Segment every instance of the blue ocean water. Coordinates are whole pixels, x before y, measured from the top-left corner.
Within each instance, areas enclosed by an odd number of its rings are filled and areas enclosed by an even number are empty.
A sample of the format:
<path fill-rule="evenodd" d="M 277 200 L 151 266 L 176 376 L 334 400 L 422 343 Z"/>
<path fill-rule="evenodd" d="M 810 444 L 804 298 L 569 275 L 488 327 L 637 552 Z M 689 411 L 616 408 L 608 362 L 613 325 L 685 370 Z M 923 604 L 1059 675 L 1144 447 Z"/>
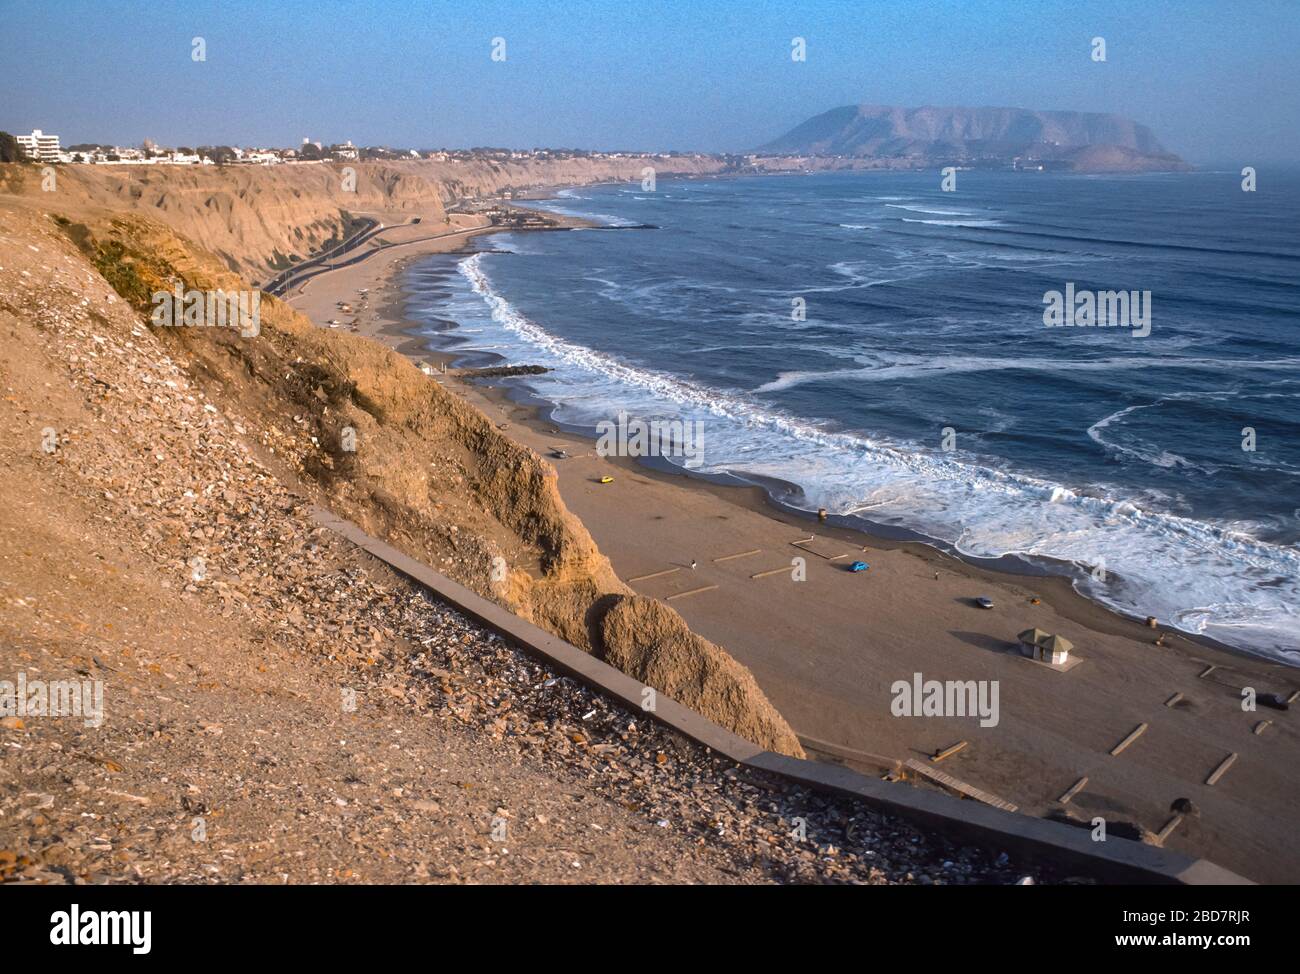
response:
<path fill-rule="evenodd" d="M 1258 192 L 1243 192 L 1237 172 L 1119 176 L 962 172 L 955 192 L 941 192 L 938 174 L 861 173 L 749 178 L 585 188 L 540 205 L 619 226 L 648 223 L 657 229 L 520 234 L 482 239 L 483 253 L 434 258 L 411 269 L 412 313 L 454 322 L 457 347 L 556 370 L 528 381 L 562 422 L 587 427 L 625 411 L 634 417 L 704 420 L 704 472 L 732 474 L 768 486 L 783 502 L 914 530 L 972 558 L 1019 556 L 1069 571 L 1079 591 L 1125 613 L 1159 619 L 1249 650 L 1300 665 L 1300 172 L 1262 172 Z M 1081 289 L 1151 291 L 1151 334 L 1140 338 L 1128 328 L 1047 328 L 1043 319 L 1045 292 Z M 807 317 L 791 313 L 802 297 Z"/>

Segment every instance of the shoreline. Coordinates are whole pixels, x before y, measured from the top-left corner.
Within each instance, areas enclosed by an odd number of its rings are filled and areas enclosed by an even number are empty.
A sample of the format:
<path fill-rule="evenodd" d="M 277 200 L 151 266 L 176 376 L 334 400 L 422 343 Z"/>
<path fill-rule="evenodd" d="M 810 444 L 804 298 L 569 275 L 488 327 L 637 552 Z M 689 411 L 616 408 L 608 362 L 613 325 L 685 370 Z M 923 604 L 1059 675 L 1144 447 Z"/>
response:
<path fill-rule="evenodd" d="M 547 458 L 558 445 L 571 459 L 555 461 L 563 497 L 623 578 L 641 593 L 670 601 L 695 631 L 724 647 L 749 669 L 815 757 L 877 771 L 883 758 L 925 757 L 961 739 L 974 744 L 944 769 L 1021 805 L 1027 814 L 1103 814 L 1156 831 L 1174 798 L 1191 797 L 1226 827 L 1189 826 L 1166 843 L 1256 877 L 1294 875 L 1300 856 L 1287 857 L 1264 841 L 1286 823 L 1286 805 L 1300 799 L 1300 787 L 1252 771 L 1238 734 L 1245 718 L 1233 702 L 1241 685 L 1286 693 L 1298 683 L 1294 669 L 1193 635 L 1171 632 L 1163 647 L 1151 646 L 1156 632 L 1078 594 L 1067 577 L 1015 573 L 966 561 L 921 541 L 892 539 L 781 506 L 761 486 L 721 484 L 630 458 L 595 458 L 591 437 L 549 421 L 544 403 L 510 383 L 459 380 L 451 374 L 434 378 L 505 427 L 504 433 Z M 359 311 L 357 333 L 385 343 L 414 360 L 440 365 L 463 356 L 454 349 L 430 349 L 427 323 L 408 318 L 404 272 L 416 258 L 468 250 L 475 233 L 458 237 L 455 247 L 415 248 L 314 277 L 290 302 L 315 320 L 328 301 L 370 288 Z M 1000 680 L 1011 718 L 987 730 L 958 718 L 900 722 L 888 714 L 889 686 L 916 673 Z M 1012 642 L 1019 629 L 1033 626 L 1069 635 L 1083 660 L 1075 670 L 1060 673 L 1017 656 Z M 1250 834 L 1227 828 L 1238 802 L 1200 784 L 1207 770 L 1228 751 L 1244 753 L 1237 783 L 1253 795 Z M 750 574 L 789 564 L 790 541 L 813 534 L 819 539 L 804 550 L 809 581 L 802 588 L 782 578 L 753 579 Z M 1123 759 L 1109 758 L 1108 750 L 1139 721 L 1152 725 L 1148 740 Z M 862 552 L 872 569 L 859 579 L 824 558 L 833 551 Z M 1279 725 L 1265 747 L 1284 763 L 1294 751 L 1294 737 Z M 1095 782 L 1067 806 L 1056 800 L 1082 774 Z M 973 597 L 989 594 L 998 606 L 992 613 L 972 607 Z M 1182 693 L 1186 707 L 1160 706 L 1174 692 Z M 611 485 L 595 484 L 601 474 L 616 477 Z M 1216 679 L 1197 677 L 1214 666 Z M 684 563 L 697 556 L 698 572 Z"/>
<path fill-rule="evenodd" d="M 1141 639 L 1181 640 L 1194 647 L 1296 671 L 1296 680 L 1300 683 L 1300 666 L 1225 643 L 1208 635 L 1182 630 L 1159 619 L 1157 629 L 1148 628 L 1143 617 L 1127 614 L 1077 591 L 1072 576 L 1053 567 L 1067 563 L 1044 558 L 1036 561 L 1012 553 L 996 558 L 975 558 L 956 551 L 950 544 L 912 529 L 882 525 L 855 515 L 831 515 L 822 523 L 814 512 L 784 503 L 767 487 L 737 477 L 700 475 L 667 462 L 627 457 L 607 457 L 605 462 L 666 482 L 685 482 L 698 489 L 711 490 L 724 499 L 762 513 L 784 515 L 804 523 L 819 536 L 838 537 L 849 542 L 862 537 L 870 548 L 905 550 L 939 566 L 955 562 L 970 571 L 995 579 L 1009 576 L 1050 591 L 1061 601 L 1069 618 L 1091 629 L 1101 629 Z M 389 323 L 364 336 L 383 341 L 407 357 L 456 370 L 490 367 L 507 361 L 498 353 L 431 347 L 431 341 L 445 342 L 455 335 L 455 324 L 433 339 L 422 333 L 431 326 L 406 316 L 404 307 L 412 295 L 398 282 L 395 296 L 379 315 Z M 456 393 L 476 400 L 481 409 L 485 404 L 514 410 L 515 421 L 526 423 L 539 433 L 553 430 L 587 444 L 594 444 L 598 437 L 596 430 L 562 423 L 547 414 L 559 405 L 535 393 L 527 384 L 528 376 L 518 376 L 523 384 L 498 385 L 496 381 L 461 380 L 450 372 Z M 468 235 L 458 247 L 443 252 L 472 254 L 473 241 Z M 484 232 L 523 232 L 508 228 L 490 228 Z M 798 484 L 782 481 L 778 485 L 798 491 Z M 405 272 L 405 265 L 394 272 L 396 277 Z M 394 286 L 392 279 L 382 286 Z"/>

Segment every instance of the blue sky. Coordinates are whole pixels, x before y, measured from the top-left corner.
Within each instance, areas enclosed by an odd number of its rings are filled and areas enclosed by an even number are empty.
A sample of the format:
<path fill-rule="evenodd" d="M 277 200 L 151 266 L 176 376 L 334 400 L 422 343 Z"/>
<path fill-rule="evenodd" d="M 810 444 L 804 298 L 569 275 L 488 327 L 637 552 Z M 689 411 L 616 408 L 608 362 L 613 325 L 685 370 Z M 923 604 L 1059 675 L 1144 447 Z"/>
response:
<path fill-rule="evenodd" d="M 1075 2 L 1036 0 L 705 2 L 678 0 L 587 0 L 510 2 L 361 0 L 151 0 L 0 0 L 1 129 L 24 132 L 39 126 L 73 142 L 295 144 L 303 138 L 420 147 L 486 145 L 744 151 L 819 112 L 849 103 L 994 105 L 1117 112 L 1149 124 L 1168 147 L 1197 162 L 1300 160 L 1300 1 Z M 1106 38 L 1107 62 L 1095 64 L 1089 56 L 1092 36 Z M 791 61 L 791 38 L 806 37 L 807 62 Z M 506 38 L 506 62 L 490 59 L 492 38 Z M 191 60 L 191 38 L 206 41 L 207 61 Z"/>

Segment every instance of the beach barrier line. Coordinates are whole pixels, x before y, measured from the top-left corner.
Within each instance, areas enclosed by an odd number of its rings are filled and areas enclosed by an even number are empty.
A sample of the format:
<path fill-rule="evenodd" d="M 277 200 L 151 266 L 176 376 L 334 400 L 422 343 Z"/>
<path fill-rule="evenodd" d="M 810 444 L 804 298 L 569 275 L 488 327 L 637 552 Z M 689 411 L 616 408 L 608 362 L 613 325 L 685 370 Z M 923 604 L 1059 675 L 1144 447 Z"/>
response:
<path fill-rule="evenodd" d="M 1148 724 L 1144 722 L 1140 724 L 1126 737 L 1110 751 L 1111 756 L 1117 756 L 1139 737 L 1148 729 Z"/>
<path fill-rule="evenodd" d="M 647 580 L 665 576 L 680 571 L 680 568 L 673 568 L 635 577 L 627 579 L 628 583 Z"/>
<path fill-rule="evenodd" d="M 1015 812 L 1018 806 L 951 776 L 922 764 L 914 759 L 908 759 L 905 763 L 905 767 L 935 783 L 993 807 L 1009 812 Z"/>
<path fill-rule="evenodd" d="M 968 741 L 963 740 L 947 748 L 940 750 L 930 759 L 932 763 L 937 763 L 957 753 L 963 749 L 968 745 Z"/>
<path fill-rule="evenodd" d="M 1300 697 L 1300 690 L 1295 690 L 1288 696 L 1287 701 L 1288 704 L 1295 703 Z"/>
<path fill-rule="evenodd" d="M 1182 821 L 1184 817 L 1182 813 L 1175 813 L 1164 825 L 1156 835 L 1157 844 L 1162 845 L 1167 838 L 1177 827 Z"/>
<path fill-rule="evenodd" d="M 823 752 L 836 757 L 870 764 L 876 767 L 896 774 L 901 772 L 903 762 L 898 759 L 836 744 L 802 734 L 797 734 L 799 741 L 806 749 Z"/>
<path fill-rule="evenodd" d="M 1253 884 L 1249 880 L 1209 861 L 1114 836 L 1104 843 L 1093 842 L 1087 831 L 1036 817 L 1016 814 L 935 791 L 919 789 L 865 775 L 844 766 L 813 761 L 767 751 L 676 702 L 664 693 L 656 693 L 656 709 L 647 715 L 641 708 L 647 686 L 585 651 L 523 619 L 319 506 L 312 511 L 315 521 L 429 592 L 432 597 L 508 640 L 515 647 L 562 675 L 584 684 L 630 712 L 646 716 L 744 768 L 835 797 L 852 799 L 877 812 L 981 848 L 1051 862 L 1065 868 L 1080 870 L 1109 882 L 1192 885 Z"/>
<path fill-rule="evenodd" d="M 1203 679 L 1217 669 L 1217 665 L 1211 664 L 1206 667 L 1199 675 L 1198 678 Z"/>
<path fill-rule="evenodd" d="M 788 543 L 793 546 L 798 547 L 802 550 L 815 555 L 829 561 L 833 561 L 841 558 L 850 557 L 851 553 L 846 553 L 829 556 L 803 546 L 818 539 L 815 535 L 801 540 Z"/>
<path fill-rule="evenodd" d="M 1266 719 L 1257 723 L 1253 729 L 1253 734 L 1257 736 L 1261 735 L 1267 727 L 1271 725 L 1272 721 Z"/>
<path fill-rule="evenodd" d="M 1077 780 L 1057 801 L 1061 804 L 1068 804 L 1087 784 L 1089 780 L 1086 775 Z"/>
<path fill-rule="evenodd" d="M 787 573 L 791 571 L 793 566 L 785 566 L 767 570 L 750 575 L 750 579 L 757 579 L 781 573 Z"/>
<path fill-rule="evenodd" d="M 1234 752 L 1226 756 L 1215 769 L 1207 778 L 1204 783 L 1208 786 L 1213 786 L 1237 760 L 1238 754 Z"/>
<path fill-rule="evenodd" d="M 1176 692 L 1166 700 L 1164 706 L 1168 707 L 1172 707 L 1180 701 L 1183 697 L 1182 692 Z"/>
<path fill-rule="evenodd" d="M 762 549 L 753 549 L 751 550 L 724 556 L 712 559 L 714 563 L 724 562 L 754 555 L 760 553 Z"/>
<path fill-rule="evenodd" d="M 720 586 L 716 585 L 708 585 L 671 595 L 666 597 L 665 601 L 671 601 L 693 595 L 717 589 Z"/>

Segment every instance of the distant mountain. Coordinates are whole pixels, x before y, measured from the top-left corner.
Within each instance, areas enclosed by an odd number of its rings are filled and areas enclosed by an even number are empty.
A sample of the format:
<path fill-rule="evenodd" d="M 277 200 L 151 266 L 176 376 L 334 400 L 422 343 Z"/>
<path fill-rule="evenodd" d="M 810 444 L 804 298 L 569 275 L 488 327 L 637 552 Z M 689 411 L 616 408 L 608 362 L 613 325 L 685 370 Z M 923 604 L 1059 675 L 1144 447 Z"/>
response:
<path fill-rule="evenodd" d="M 1023 163 L 1042 163 L 1054 168 L 1101 170 L 1186 169 L 1186 163 L 1162 146 L 1148 127 L 1117 115 L 1063 111 L 1037 111 L 1014 108 L 931 107 L 911 108 L 871 105 L 839 107 L 816 116 L 755 151 L 764 155 L 833 156 L 898 162 L 912 160 L 917 166 L 937 163 L 1010 164 L 1017 158 Z"/>

